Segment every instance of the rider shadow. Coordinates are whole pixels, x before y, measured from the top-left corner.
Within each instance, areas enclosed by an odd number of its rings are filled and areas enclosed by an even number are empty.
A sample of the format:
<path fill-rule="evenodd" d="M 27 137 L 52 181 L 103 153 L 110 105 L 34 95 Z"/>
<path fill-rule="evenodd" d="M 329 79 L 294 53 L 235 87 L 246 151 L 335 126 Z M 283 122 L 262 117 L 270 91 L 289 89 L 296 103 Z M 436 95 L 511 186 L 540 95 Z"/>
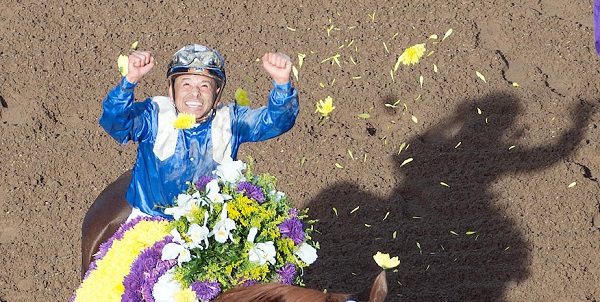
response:
<path fill-rule="evenodd" d="M 388 270 L 389 294 L 390 300 L 416 301 L 501 301 L 505 290 L 516 285 L 527 278 L 531 246 L 508 214 L 504 213 L 502 205 L 512 201 L 510 192 L 501 197 L 495 194 L 494 187 L 506 174 L 521 174 L 551 166 L 572 153 L 581 140 L 592 110 L 583 103 L 573 111 L 573 127 L 565 131 L 552 144 L 526 149 L 508 147 L 523 133 L 515 133 L 513 123 L 522 110 L 519 100 L 510 94 L 491 94 L 480 99 L 468 100 L 458 106 L 453 116 L 419 136 L 409 139 L 409 148 L 393 158 L 398 182 L 389 197 L 383 199 L 361 189 L 353 183 L 343 182 L 326 189 L 307 204 L 312 218 L 320 220 L 315 226 L 319 233 L 313 233 L 313 239 L 321 243 L 318 261 L 310 267 L 304 277 L 307 285 L 313 288 L 326 288 L 330 291 L 353 293 L 362 298 L 361 290 L 380 270 L 371 257 L 379 251 L 398 257 L 401 262 L 396 271 Z M 407 158 L 414 158 L 412 162 L 402 165 Z M 481 114 L 477 114 L 477 107 L 485 111 Z M 359 209 L 351 213 L 358 204 Z M 337 216 L 332 209 L 337 208 Z"/>

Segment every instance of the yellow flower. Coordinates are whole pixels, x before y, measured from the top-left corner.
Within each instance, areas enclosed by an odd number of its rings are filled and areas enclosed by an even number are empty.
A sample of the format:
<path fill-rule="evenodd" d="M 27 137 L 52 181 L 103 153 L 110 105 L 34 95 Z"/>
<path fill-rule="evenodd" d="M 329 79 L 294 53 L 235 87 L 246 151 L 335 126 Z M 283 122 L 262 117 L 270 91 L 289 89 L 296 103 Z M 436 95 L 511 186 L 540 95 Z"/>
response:
<path fill-rule="evenodd" d="M 112 245 L 103 258 L 96 261 L 96 269 L 92 270 L 76 292 L 75 302 L 84 301 L 121 301 L 121 297 L 125 289 L 123 283 L 124 278 L 129 274 L 132 264 L 142 251 L 151 246 L 158 241 L 169 235 L 166 221 L 148 221 L 142 220 L 130 229 L 126 231 L 121 239 L 113 241 Z"/>
<path fill-rule="evenodd" d="M 383 269 L 393 268 L 399 265 L 401 263 L 400 262 L 397 256 L 392 258 L 390 258 L 389 254 L 382 254 L 382 253 L 378 251 L 376 255 L 373 256 L 373 258 L 378 265 Z"/>
<path fill-rule="evenodd" d="M 320 100 L 317 104 L 317 108 L 315 112 L 316 113 L 317 112 L 321 113 L 322 117 L 327 117 L 335 108 L 335 106 L 333 106 L 333 100 L 331 96 L 329 96 L 324 100 L 326 101 Z"/>
<path fill-rule="evenodd" d="M 196 124 L 196 119 L 195 115 L 181 112 L 182 113 L 178 113 L 178 115 L 174 122 L 173 121 L 173 126 L 178 129 L 191 129 L 195 122 Z"/>
<path fill-rule="evenodd" d="M 396 66 L 398 66 L 400 62 L 401 63 L 405 65 L 408 65 L 418 63 L 420 59 L 424 54 L 426 50 L 425 45 L 426 44 L 417 44 L 415 45 L 410 47 L 405 50 L 398 59 Z M 397 69 L 397 67 L 394 68 Z"/>
<path fill-rule="evenodd" d="M 246 91 L 241 88 L 238 88 L 235 93 L 235 97 L 236 103 L 242 106 L 249 106 L 250 100 L 248 99 Z"/>
<path fill-rule="evenodd" d="M 192 302 L 197 301 L 195 291 L 193 291 L 191 287 L 186 287 L 188 288 L 182 289 L 181 291 L 174 293 L 174 297 L 177 302 Z"/>
<path fill-rule="evenodd" d="M 126 76 L 128 73 L 128 56 L 126 55 L 119 55 L 118 62 L 118 69 L 122 76 Z"/>

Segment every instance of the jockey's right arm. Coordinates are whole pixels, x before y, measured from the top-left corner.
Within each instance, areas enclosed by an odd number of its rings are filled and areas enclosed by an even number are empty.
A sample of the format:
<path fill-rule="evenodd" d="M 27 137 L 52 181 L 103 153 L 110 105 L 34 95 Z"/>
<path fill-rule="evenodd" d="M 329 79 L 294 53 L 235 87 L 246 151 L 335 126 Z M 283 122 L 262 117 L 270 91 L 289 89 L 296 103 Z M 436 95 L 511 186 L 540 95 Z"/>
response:
<path fill-rule="evenodd" d="M 138 103 L 134 102 L 134 89 L 139 81 L 154 67 L 156 60 L 153 54 L 147 51 L 135 51 L 128 57 L 128 72 L 126 76 L 122 78 L 118 86 L 111 90 L 103 102 L 103 112 L 99 122 L 106 132 L 119 142 L 124 145 L 128 140 L 139 141 L 151 136 L 152 122 L 151 113 L 155 106 L 149 99 L 143 102 Z"/>

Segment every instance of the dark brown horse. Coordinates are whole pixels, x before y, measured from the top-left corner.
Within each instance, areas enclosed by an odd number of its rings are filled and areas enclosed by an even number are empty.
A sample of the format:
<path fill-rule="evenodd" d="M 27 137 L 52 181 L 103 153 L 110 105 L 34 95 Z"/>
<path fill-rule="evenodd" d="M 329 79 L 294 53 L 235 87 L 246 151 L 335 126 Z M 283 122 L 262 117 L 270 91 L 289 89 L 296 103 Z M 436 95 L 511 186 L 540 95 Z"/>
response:
<path fill-rule="evenodd" d="M 108 240 L 125 221 L 132 211 L 131 207 L 124 197 L 131 179 L 131 171 L 127 171 L 101 192 L 85 215 L 82 226 L 82 278 L 93 259 L 94 254 L 98 251 L 100 244 Z M 218 296 L 213 302 L 303 302 L 344 302 L 352 297 L 346 294 L 327 294 L 317 290 L 295 286 L 269 283 L 246 287 L 233 288 Z M 369 302 L 382 302 L 388 293 L 385 271 L 382 271 L 376 278 L 372 286 L 369 296 Z"/>
<path fill-rule="evenodd" d="M 238 287 L 229 290 L 215 298 L 212 302 L 345 302 L 353 298 L 349 295 L 345 294 L 327 294 L 317 290 L 295 286 L 269 283 L 245 287 Z M 382 271 L 376 278 L 371 288 L 368 302 L 383 302 L 388 292 L 386 277 L 386 272 Z"/>
<path fill-rule="evenodd" d="M 131 170 L 126 172 L 115 181 L 105 188 L 96 199 L 89 209 L 84 218 L 82 225 L 81 250 L 82 260 L 82 268 L 81 272 L 83 277 L 93 259 L 93 255 L 98 251 L 100 244 L 106 241 L 116 232 L 120 225 L 124 223 L 131 212 L 132 208 L 126 200 L 125 195 L 126 191 L 131 180 Z"/>

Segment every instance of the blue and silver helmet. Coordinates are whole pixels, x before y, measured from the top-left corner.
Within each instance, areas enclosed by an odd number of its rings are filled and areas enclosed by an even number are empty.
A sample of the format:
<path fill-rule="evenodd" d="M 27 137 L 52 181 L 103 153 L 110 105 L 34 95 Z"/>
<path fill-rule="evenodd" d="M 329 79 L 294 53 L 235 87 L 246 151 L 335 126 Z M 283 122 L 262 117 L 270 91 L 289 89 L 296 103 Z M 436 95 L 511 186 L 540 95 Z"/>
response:
<path fill-rule="evenodd" d="M 222 92 L 226 82 L 225 66 L 224 61 L 218 52 L 203 45 L 197 44 L 185 46 L 176 52 L 168 65 L 167 74 L 167 79 L 174 80 L 174 75 L 185 74 L 191 74 L 204 75 L 213 78 Z"/>

